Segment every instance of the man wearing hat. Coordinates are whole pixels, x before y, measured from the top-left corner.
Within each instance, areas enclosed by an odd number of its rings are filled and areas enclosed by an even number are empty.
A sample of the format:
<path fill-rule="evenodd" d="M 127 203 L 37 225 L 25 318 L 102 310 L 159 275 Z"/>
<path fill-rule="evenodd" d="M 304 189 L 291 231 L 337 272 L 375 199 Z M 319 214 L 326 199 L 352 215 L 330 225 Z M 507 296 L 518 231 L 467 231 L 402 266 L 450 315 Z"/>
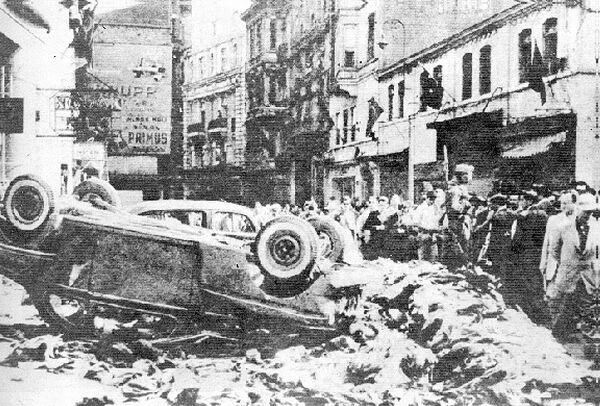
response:
<path fill-rule="evenodd" d="M 448 245 L 444 251 L 445 262 L 450 265 L 459 266 L 468 262 L 469 258 L 469 237 L 465 230 L 466 216 L 470 207 L 468 185 L 472 178 L 473 166 L 464 163 L 456 165 L 453 179 L 449 182 L 446 203 L 446 211 L 448 223 Z"/>
<path fill-rule="evenodd" d="M 512 245 L 512 232 L 513 224 L 517 218 L 516 212 L 507 207 L 508 201 L 508 196 L 498 193 L 490 198 L 490 207 L 492 212 L 488 253 L 488 257 L 492 264 L 492 273 L 504 282 L 507 273 L 510 273 L 509 269 L 513 267 L 511 251 Z"/>
<path fill-rule="evenodd" d="M 522 192 L 522 204 L 523 210 L 518 214 L 512 246 L 516 265 L 512 270 L 512 274 L 507 276 L 507 286 L 509 293 L 508 297 L 521 307 L 530 317 L 534 322 L 543 323 L 547 321 L 546 307 L 544 303 L 544 292 L 543 277 L 539 270 L 539 260 L 541 256 L 548 216 L 544 210 L 537 207 L 538 195 L 533 189 Z"/>
<path fill-rule="evenodd" d="M 574 215 L 559 224 L 555 235 L 551 238 L 549 251 L 551 260 L 558 265 L 555 277 L 548 286 L 546 294 L 552 319 L 552 331 L 554 336 L 561 340 L 567 340 L 570 334 L 574 332 L 577 324 L 577 306 L 575 291 L 580 280 L 581 271 L 590 267 L 593 257 L 592 253 L 586 250 L 589 228 L 587 222 L 589 218 L 589 211 L 596 209 L 596 200 L 594 196 L 588 193 L 583 193 L 577 197 L 577 207 Z"/>

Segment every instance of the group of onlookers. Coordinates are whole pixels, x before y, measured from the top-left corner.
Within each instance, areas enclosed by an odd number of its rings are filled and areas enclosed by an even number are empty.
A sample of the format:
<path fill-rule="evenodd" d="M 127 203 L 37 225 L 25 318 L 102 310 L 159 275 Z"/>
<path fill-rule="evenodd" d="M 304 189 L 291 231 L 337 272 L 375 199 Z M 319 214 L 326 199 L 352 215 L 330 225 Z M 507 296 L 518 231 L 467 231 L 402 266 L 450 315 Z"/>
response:
<path fill-rule="evenodd" d="M 499 279 L 507 305 L 519 305 L 534 321 L 550 326 L 557 337 L 566 340 L 576 327 L 578 299 L 582 289 L 582 275 L 598 270 L 600 283 L 600 212 L 597 193 L 584 182 L 577 182 L 561 190 L 551 190 L 541 185 L 532 185 L 524 191 L 505 186 L 485 197 L 470 193 L 467 188 L 473 168 L 468 165 L 457 165 L 454 176 L 445 190 L 431 188 L 425 189 L 416 205 L 402 199 L 401 195 L 370 197 L 364 202 L 350 196 L 344 196 L 339 200 L 333 197 L 321 208 L 312 200 L 305 203 L 302 207 L 273 205 L 264 207 L 257 205 L 257 214 L 265 221 L 275 216 L 286 213 L 304 217 L 319 215 L 330 216 L 350 231 L 366 260 L 385 257 L 400 261 L 418 259 L 444 263 L 451 268 L 478 265 Z"/>

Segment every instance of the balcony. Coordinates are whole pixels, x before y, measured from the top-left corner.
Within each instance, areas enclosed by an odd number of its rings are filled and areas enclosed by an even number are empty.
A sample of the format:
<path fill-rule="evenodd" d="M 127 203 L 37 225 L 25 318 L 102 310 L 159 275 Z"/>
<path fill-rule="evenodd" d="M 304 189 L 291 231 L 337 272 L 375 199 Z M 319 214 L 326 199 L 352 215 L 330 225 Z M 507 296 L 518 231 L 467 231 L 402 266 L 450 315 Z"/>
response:
<path fill-rule="evenodd" d="M 279 61 L 277 51 L 275 50 L 268 50 L 260 53 L 252 57 L 249 62 L 249 67 L 252 67 L 262 63 L 267 64 L 278 64 Z"/>
<path fill-rule="evenodd" d="M 204 132 L 205 130 L 205 124 L 204 122 L 200 122 L 198 123 L 194 123 L 187 126 L 187 133 L 195 133 Z"/>

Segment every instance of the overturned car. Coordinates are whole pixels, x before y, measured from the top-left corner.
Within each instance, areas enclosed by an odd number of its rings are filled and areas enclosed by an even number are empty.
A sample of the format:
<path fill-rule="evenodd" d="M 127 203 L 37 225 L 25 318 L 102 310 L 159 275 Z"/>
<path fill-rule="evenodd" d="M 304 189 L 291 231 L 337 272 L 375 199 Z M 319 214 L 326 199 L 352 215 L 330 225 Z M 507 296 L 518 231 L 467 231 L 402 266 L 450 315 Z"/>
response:
<path fill-rule="evenodd" d="M 42 179 L 26 174 L 13 180 L 6 191 L 2 206 L 0 254 L 0 272 L 24 285 L 42 317 L 50 324 L 63 330 L 77 333 L 92 330 L 99 314 L 120 312 L 137 324 L 141 313 L 147 318 L 200 319 L 207 317 L 245 319 L 249 314 L 286 319 L 313 328 L 331 329 L 333 314 L 325 265 L 330 264 L 316 230 L 308 221 L 293 216 L 285 216 L 273 219 L 249 238 L 241 239 L 184 224 L 176 224 L 132 214 L 120 209 L 117 194 L 108 183 L 97 179 L 87 180 L 77 187 L 73 196 L 56 198 Z"/>

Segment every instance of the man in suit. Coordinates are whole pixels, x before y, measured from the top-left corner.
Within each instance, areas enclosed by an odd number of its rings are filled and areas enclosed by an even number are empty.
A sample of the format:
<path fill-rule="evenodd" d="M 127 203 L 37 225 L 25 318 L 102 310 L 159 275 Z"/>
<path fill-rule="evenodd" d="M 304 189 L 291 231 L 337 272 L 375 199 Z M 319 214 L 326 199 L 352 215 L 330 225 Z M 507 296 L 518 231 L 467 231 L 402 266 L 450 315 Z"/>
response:
<path fill-rule="evenodd" d="M 544 289 L 547 291 L 555 279 L 558 266 L 558 262 L 550 255 L 550 247 L 562 223 L 570 220 L 574 220 L 577 197 L 577 195 L 572 193 L 567 193 L 559 196 L 560 208 L 560 212 L 549 216 L 546 226 L 545 234 L 542 246 L 539 269 L 544 278 Z"/>
<path fill-rule="evenodd" d="M 548 216 L 545 211 L 537 207 L 538 199 L 537 193 L 531 189 L 523 193 L 523 210 L 518 214 L 515 233 L 513 237 L 512 249 L 515 255 L 516 264 L 510 277 L 511 283 L 509 287 L 515 301 L 530 317 L 534 321 L 540 323 L 547 321 L 546 307 L 543 301 L 544 296 L 543 277 L 538 271 L 540 259 Z"/>
<path fill-rule="evenodd" d="M 549 255 L 558 265 L 555 278 L 548 287 L 547 295 L 552 321 L 552 333 L 558 340 L 568 340 L 570 335 L 575 329 L 577 322 L 577 302 L 575 292 L 583 270 L 591 266 L 592 254 L 586 249 L 589 229 L 587 223 L 589 219 L 588 211 L 595 209 L 596 203 L 593 195 L 587 193 L 578 196 L 576 214 L 559 223 L 555 235 L 551 238 Z"/>
<path fill-rule="evenodd" d="M 517 213 L 508 207 L 508 196 L 501 194 L 496 194 L 490 198 L 491 211 L 492 211 L 491 221 L 490 238 L 488 252 L 488 257 L 492 264 L 491 272 L 497 277 L 501 279 L 502 283 L 506 283 L 506 275 L 510 274 L 510 270 L 514 265 L 512 258 L 512 233 L 513 225 L 517 217 Z"/>

